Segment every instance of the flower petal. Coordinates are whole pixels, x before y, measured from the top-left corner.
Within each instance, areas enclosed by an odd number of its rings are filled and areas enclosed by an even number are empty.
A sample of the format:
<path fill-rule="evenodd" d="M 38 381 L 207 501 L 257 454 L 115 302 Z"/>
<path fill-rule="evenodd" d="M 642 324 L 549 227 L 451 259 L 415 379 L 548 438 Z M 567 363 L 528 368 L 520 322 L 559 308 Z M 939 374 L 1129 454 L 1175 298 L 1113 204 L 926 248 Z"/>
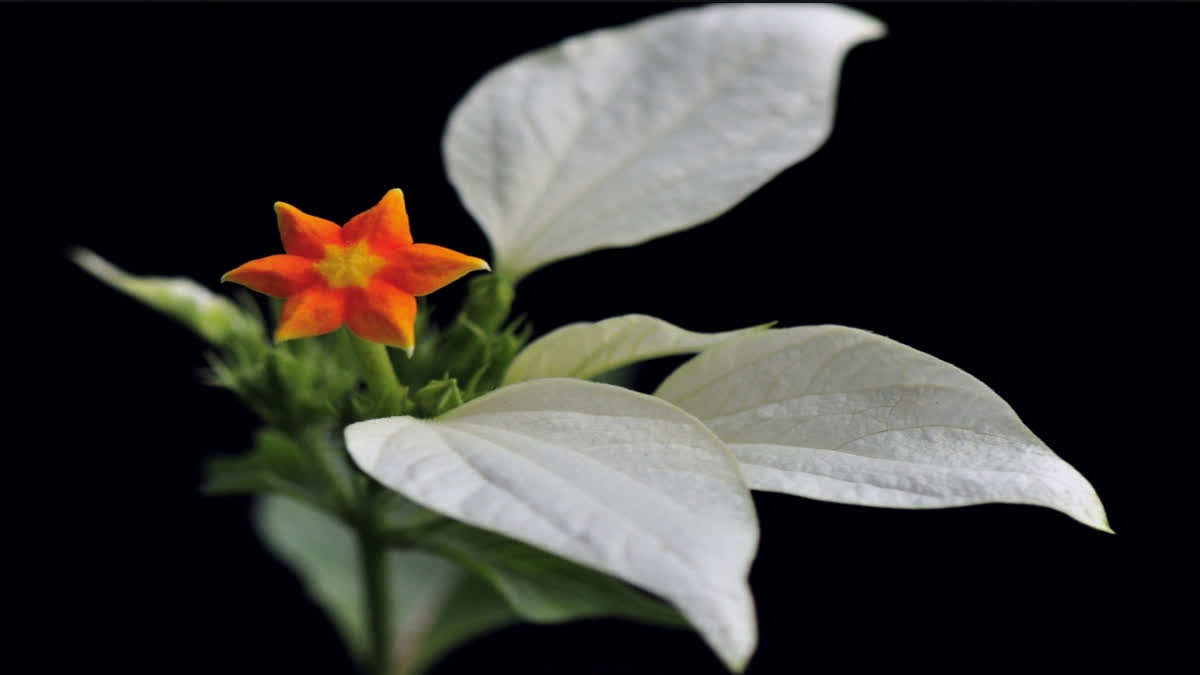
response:
<path fill-rule="evenodd" d="M 227 273 L 221 278 L 222 282 L 231 281 L 272 297 L 284 298 L 294 295 L 318 280 L 318 273 L 313 269 L 313 260 L 295 255 L 279 254 L 250 261 Z"/>
<path fill-rule="evenodd" d="M 413 244 L 403 193 L 400 189 L 390 189 L 378 204 L 348 221 L 342 231 L 343 240 L 348 244 L 353 244 L 365 237 L 369 246 L 376 255 L 390 257 L 398 248 Z"/>
<path fill-rule="evenodd" d="M 406 350 L 411 357 L 414 346 L 414 324 L 418 304 L 413 296 L 376 277 L 371 280 L 365 289 L 348 289 L 347 323 L 351 331 L 361 338 Z"/>
<path fill-rule="evenodd" d="M 331 245 L 342 245 L 342 230 L 336 223 L 304 213 L 295 207 L 283 202 L 275 202 L 275 208 L 282 242 L 286 253 L 316 260 L 322 259 L 325 255 L 325 247 Z"/>
<path fill-rule="evenodd" d="M 304 289 L 289 298 L 283 305 L 279 325 L 276 331 L 276 340 L 280 342 L 297 338 L 316 336 L 334 331 L 345 321 L 346 305 L 345 293 L 340 290 L 331 289 L 322 284 L 315 284 Z"/>
<path fill-rule="evenodd" d="M 417 296 L 429 294 L 473 271 L 491 269 L 487 262 L 479 258 L 463 254 L 444 247 L 428 244 L 414 244 L 399 249 L 394 253 L 386 267 L 379 273 L 381 277 L 398 288 Z"/>

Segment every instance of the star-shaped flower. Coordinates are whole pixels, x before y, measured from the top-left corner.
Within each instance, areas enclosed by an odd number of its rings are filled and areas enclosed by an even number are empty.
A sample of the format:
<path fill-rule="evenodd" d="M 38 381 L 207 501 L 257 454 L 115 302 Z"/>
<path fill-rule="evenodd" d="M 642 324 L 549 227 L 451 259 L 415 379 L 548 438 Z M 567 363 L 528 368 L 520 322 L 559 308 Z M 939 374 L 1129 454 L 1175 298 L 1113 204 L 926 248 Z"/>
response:
<path fill-rule="evenodd" d="M 353 333 L 366 340 L 404 349 L 411 355 L 415 344 L 414 324 L 417 308 L 415 297 L 428 294 L 471 272 L 490 268 L 486 261 L 436 245 L 413 243 L 402 191 L 392 188 L 377 205 L 351 219 L 343 226 L 305 213 L 283 201 L 275 204 L 281 238 L 286 253 L 253 260 L 225 274 L 221 281 L 233 281 L 270 296 L 286 298 L 275 335 L 277 342 L 332 332 L 345 323 Z"/>

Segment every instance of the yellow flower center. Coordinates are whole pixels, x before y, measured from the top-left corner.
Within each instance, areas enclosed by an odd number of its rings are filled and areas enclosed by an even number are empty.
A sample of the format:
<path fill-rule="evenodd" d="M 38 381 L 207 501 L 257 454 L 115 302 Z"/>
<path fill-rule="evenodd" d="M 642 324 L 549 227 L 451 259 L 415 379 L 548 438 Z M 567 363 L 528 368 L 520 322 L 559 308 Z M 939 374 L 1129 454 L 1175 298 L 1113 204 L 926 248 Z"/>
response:
<path fill-rule="evenodd" d="M 364 239 L 349 247 L 330 245 L 325 247 L 325 257 L 315 265 L 315 269 L 326 278 L 330 287 L 336 289 L 350 286 L 365 287 L 371 277 L 385 265 L 385 258 L 371 254 Z"/>

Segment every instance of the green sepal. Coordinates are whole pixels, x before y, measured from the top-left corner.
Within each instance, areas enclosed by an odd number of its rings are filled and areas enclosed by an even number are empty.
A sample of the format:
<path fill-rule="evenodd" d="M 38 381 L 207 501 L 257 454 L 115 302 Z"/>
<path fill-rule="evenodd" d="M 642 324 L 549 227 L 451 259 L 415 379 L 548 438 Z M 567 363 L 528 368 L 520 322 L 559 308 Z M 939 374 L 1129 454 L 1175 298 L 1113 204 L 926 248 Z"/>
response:
<path fill-rule="evenodd" d="M 299 440 L 275 429 L 264 429 L 256 435 L 253 450 L 240 456 L 211 458 L 206 465 L 206 478 L 201 491 L 209 495 L 253 494 L 262 493 L 290 496 L 342 517 L 350 512 L 350 495 L 358 472 L 350 464 L 344 451 L 321 437 L 320 433 L 310 432 L 305 439 Z"/>
<path fill-rule="evenodd" d="M 467 298 L 461 315 L 486 333 L 493 333 L 505 322 L 511 310 L 511 306 L 515 298 L 515 289 L 497 273 L 473 277 L 469 282 Z"/>
<path fill-rule="evenodd" d="M 419 417 L 428 418 L 436 417 L 461 405 L 464 401 L 463 396 L 456 379 L 449 377 L 431 381 L 412 395 L 415 406 L 414 414 Z"/>
<path fill-rule="evenodd" d="M 214 457 L 208 461 L 206 479 L 201 491 L 210 495 L 251 494 L 262 492 L 286 495 L 312 502 L 323 502 L 315 468 L 306 458 L 300 446 L 287 436 L 277 431 L 266 429 L 256 435 L 254 447 L 250 452 L 234 457 Z"/>
<path fill-rule="evenodd" d="M 413 403 L 407 395 L 407 387 L 390 394 L 380 395 L 373 392 L 356 392 L 351 394 L 350 401 L 354 421 L 359 421 L 401 415 L 413 414 Z"/>
<path fill-rule="evenodd" d="M 347 362 L 336 348 L 335 336 L 328 336 L 292 341 L 266 349 L 230 349 L 221 357 L 210 357 L 209 383 L 232 391 L 270 426 L 289 431 L 297 431 L 309 428 L 326 428 L 365 418 L 354 417 L 350 395 L 358 388 L 359 378 L 352 364 Z"/>
<path fill-rule="evenodd" d="M 498 387 L 509 365 L 532 335 L 532 328 L 520 317 L 497 332 L 489 332 L 461 313 L 447 332 L 445 369 L 448 376 L 453 377 L 464 383 L 463 390 L 464 401 L 473 399 Z"/>

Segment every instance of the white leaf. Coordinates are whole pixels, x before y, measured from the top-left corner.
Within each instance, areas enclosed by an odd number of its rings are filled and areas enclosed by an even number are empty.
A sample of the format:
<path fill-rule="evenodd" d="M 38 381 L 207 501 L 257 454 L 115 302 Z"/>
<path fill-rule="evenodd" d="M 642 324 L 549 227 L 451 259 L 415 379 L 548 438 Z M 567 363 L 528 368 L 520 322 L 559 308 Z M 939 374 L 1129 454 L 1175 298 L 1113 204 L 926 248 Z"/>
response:
<path fill-rule="evenodd" d="M 680 610 L 729 666 L 740 669 L 751 654 L 756 638 L 753 602 L 745 579 L 757 545 L 758 531 L 753 505 L 733 457 L 719 440 L 693 418 L 661 400 L 612 386 L 572 379 L 544 379 L 502 388 L 434 420 L 394 417 L 355 423 L 345 430 L 347 446 L 358 465 L 371 476 L 410 499 L 463 522 L 500 533 L 605 572 L 660 595 Z"/>
<path fill-rule="evenodd" d="M 536 340 L 523 349 L 509 367 L 504 379 L 504 385 L 540 378 L 561 377 L 588 379 L 622 366 L 644 360 L 666 356 L 698 352 L 729 339 L 762 330 L 767 326 L 715 333 L 700 333 L 684 330 L 658 318 L 636 313 L 595 322 L 580 322 L 561 327 Z"/>
<path fill-rule="evenodd" d="M 1109 531 L 1103 508 L 1088 480 L 1054 454 L 1019 420 L 1012 408 L 983 383 L 954 366 L 892 340 L 867 332 L 836 325 L 775 330 L 725 343 L 684 364 L 663 382 L 656 394 L 695 415 L 727 443 L 738 458 L 749 487 L 844 503 L 905 508 L 943 507 L 992 502 L 1036 504 L 1056 509 L 1092 527 Z"/>
<path fill-rule="evenodd" d="M 725 212 L 784 169 L 814 152 L 830 134 L 840 63 L 853 45 L 883 36 L 883 24 L 857 11 L 830 5 L 717 5 L 674 11 L 621 28 L 590 32 L 518 58 L 485 75 L 453 110 L 442 145 L 447 171 L 463 202 L 491 239 L 500 272 L 512 281 L 554 260 L 601 248 L 635 244 L 707 221 Z"/>

